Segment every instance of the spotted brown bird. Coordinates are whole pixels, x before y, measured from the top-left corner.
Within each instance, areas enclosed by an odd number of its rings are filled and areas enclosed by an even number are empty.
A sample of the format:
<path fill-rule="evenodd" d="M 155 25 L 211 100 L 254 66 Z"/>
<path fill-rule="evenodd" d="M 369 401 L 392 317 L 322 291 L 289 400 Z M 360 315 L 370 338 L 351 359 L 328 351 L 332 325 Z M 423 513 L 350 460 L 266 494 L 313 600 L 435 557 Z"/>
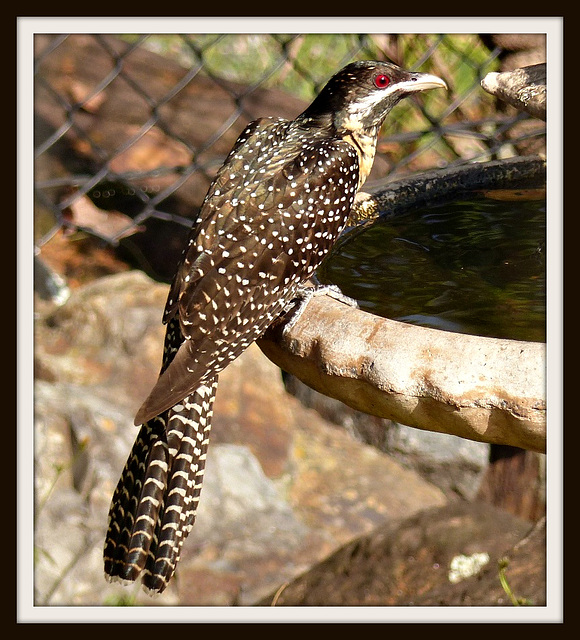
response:
<path fill-rule="evenodd" d="M 321 263 L 344 228 L 356 194 L 370 172 L 375 154 L 378 134 L 387 114 L 401 99 L 413 93 L 447 86 L 435 75 L 408 72 L 388 62 L 366 61 L 351 63 L 333 76 L 308 108 L 292 121 L 266 117 L 250 123 L 240 136 L 211 185 L 189 237 L 168 296 L 163 321 L 167 326 L 161 371 L 157 383 L 137 413 L 134 424 L 142 425 L 113 496 L 104 551 L 105 571 L 108 577 L 132 582 L 140 576 L 147 591 L 163 592 L 175 571 L 183 543 L 192 528 L 201 490 L 218 374 L 264 332 L 270 324 L 302 294 L 304 284 Z"/>

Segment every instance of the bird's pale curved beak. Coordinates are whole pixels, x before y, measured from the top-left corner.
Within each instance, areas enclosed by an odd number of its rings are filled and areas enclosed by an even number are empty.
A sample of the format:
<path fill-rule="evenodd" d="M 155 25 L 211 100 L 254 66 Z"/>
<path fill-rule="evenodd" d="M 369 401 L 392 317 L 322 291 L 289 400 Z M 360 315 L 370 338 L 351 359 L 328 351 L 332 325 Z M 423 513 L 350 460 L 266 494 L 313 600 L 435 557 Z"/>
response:
<path fill-rule="evenodd" d="M 442 79 L 432 74 L 415 72 L 409 74 L 409 79 L 399 84 L 399 88 L 409 93 L 439 88 L 448 89 L 446 82 Z"/>

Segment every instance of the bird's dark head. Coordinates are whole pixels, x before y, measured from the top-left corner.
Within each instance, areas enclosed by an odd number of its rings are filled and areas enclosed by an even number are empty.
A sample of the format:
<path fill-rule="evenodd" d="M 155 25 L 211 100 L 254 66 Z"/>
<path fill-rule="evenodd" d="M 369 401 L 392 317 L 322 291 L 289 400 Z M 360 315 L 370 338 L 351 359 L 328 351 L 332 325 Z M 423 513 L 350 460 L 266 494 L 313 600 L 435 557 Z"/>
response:
<path fill-rule="evenodd" d="M 314 125 L 332 125 L 339 133 L 364 129 L 378 129 L 391 109 L 403 98 L 413 93 L 436 88 L 447 88 L 446 83 L 435 75 L 405 71 L 392 63 L 375 61 L 360 61 L 349 64 L 332 77 L 302 116 Z"/>

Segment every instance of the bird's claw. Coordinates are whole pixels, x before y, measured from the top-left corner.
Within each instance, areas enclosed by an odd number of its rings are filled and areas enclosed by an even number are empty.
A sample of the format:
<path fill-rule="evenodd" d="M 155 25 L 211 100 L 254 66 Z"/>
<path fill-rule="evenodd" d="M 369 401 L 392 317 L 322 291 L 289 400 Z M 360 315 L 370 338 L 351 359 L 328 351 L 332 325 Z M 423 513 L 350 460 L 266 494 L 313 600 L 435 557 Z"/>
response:
<path fill-rule="evenodd" d="M 284 314 L 291 314 L 284 326 L 283 331 L 283 335 L 287 334 L 297 322 L 305 310 L 311 299 L 322 295 L 327 295 L 340 302 L 354 308 L 358 308 L 358 302 L 342 293 L 338 286 L 334 285 L 322 285 L 318 284 L 314 286 L 302 286 L 298 289 L 296 294 L 284 309 Z"/>

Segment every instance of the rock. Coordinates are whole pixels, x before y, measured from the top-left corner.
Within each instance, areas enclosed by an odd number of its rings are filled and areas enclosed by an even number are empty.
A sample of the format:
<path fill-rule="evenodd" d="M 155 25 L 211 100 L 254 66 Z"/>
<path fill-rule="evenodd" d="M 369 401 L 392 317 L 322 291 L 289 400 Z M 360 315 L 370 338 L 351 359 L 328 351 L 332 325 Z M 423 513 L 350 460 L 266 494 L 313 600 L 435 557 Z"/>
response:
<path fill-rule="evenodd" d="M 35 386 L 35 490 L 37 507 L 35 514 L 35 600 L 37 605 L 73 605 L 102 604 L 104 577 L 102 562 L 102 548 L 107 525 L 107 510 L 114 483 L 134 435 L 131 430 L 122 427 L 131 424 L 131 412 L 113 403 L 105 394 L 92 391 L 90 387 L 64 382 L 36 381 Z"/>
<path fill-rule="evenodd" d="M 138 272 L 130 271 L 98 279 L 73 291 L 62 306 L 38 314 L 36 325 L 35 444 L 37 513 L 36 518 L 36 603 L 45 605 L 158 604 L 216 605 L 253 604 L 282 583 L 295 577 L 352 538 L 369 532 L 377 525 L 447 501 L 441 491 L 375 448 L 356 440 L 286 393 L 280 372 L 254 345 L 222 373 L 214 410 L 213 440 L 209 450 L 206 476 L 197 524 L 186 543 L 176 578 L 161 597 L 153 601 L 139 587 L 108 584 L 103 577 L 102 552 L 110 498 L 135 437 L 134 413 L 156 379 L 160 364 L 164 330 L 160 320 L 168 289 Z"/>
<path fill-rule="evenodd" d="M 439 586 L 418 597 L 414 603 L 418 606 L 486 606 L 512 606 L 525 605 L 539 607 L 546 606 L 547 597 L 546 574 L 546 520 L 542 519 L 530 528 L 520 540 L 503 554 L 495 552 L 480 571 L 452 583 L 448 572 L 448 582 L 442 581 Z M 502 573 L 505 578 L 505 588 L 502 582 Z"/>
<path fill-rule="evenodd" d="M 69 298 L 70 291 L 63 278 L 57 273 L 37 255 L 34 256 L 34 289 L 40 300 L 47 300 L 57 304 L 62 304 Z"/>
<path fill-rule="evenodd" d="M 307 386 L 294 376 L 285 375 L 285 387 L 304 404 L 315 409 L 327 420 L 346 429 L 353 437 L 386 453 L 401 463 L 404 467 L 412 469 L 429 482 L 443 491 L 449 499 L 459 496 L 466 499 L 473 499 L 488 468 L 489 444 L 467 440 L 452 435 L 421 430 L 359 412 L 330 397 L 321 394 Z"/>
<path fill-rule="evenodd" d="M 40 311 L 36 321 L 35 380 L 35 600 L 38 605 L 91 605 L 114 604 L 215 606 L 248 605 L 264 602 L 284 585 L 343 557 L 347 548 L 370 549 L 366 566 L 336 580 L 336 599 L 355 599 L 366 593 L 398 604 L 426 599 L 456 602 L 461 586 L 463 601 L 477 604 L 490 601 L 477 584 L 437 582 L 455 555 L 490 554 L 490 566 L 524 534 L 529 523 L 483 504 L 459 502 L 446 510 L 447 493 L 390 455 L 352 436 L 347 419 L 342 429 L 286 391 L 280 372 L 254 345 L 221 374 L 205 480 L 197 523 L 185 545 L 176 578 L 161 597 L 152 601 L 139 587 L 105 583 L 102 565 L 102 548 L 111 496 L 136 434 L 132 417 L 158 375 L 164 331 L 160 319 L 168 288 L 135 271 L 101 278 L 75 290 L 61 307 Z M 515 594 L 540 602 L 542 562 L 534 543 L 527 569 L 535 589 L 525 589 L 524 554 L 511 558 L 506 572 Z M 390 436 L 392 450 L 416 447 L 410 433 Z M 443 447 L 431 450 L 432 466 L 453 467 Z M 376 588 L 373 567 L 389 567 L 384 588 Z M 309 602 L 325 594 L 316 587 L 306 598 Z M 292 590 L 283 590 L 281 604 L 288 604 Z M 405 588 L 391 591 L 395 577 Z M 358 590 L 368 577 L 373 586 Z"/>
<path fill-rule="evenodd" d="M 388 432 L 388 442 L 386 450 L 397 459 L 418 472 L 421 476 L 440 488 L 449 496 L 456 495 L 471 501 L 476 495 L 485 472 L 488 467 L 489 444 L 472 441 L 447 434 L 418 430 L 394 422 Z"/>
<path fill-rule="evenodd" d="M 545 562 L 545 522 L 533 527 L 526 522 L 490 506 L 479 503 L 455 502 L 442 507 L 426 510 L 398 522 L 384 524 L 371 533 L 346 544 L 324 561 L 288 584 L 274 591 L 258 604 L 281 606 L 494 606 L 514 606 L 512 601 L 500 582 L 500 560 L 508 559 L 504 563 L 508 586 L 512 593 L 529 604 L 544 606 L 546 601 Z"/>
<path fill-rule="evenodd" d="M 202 497 L 195 526 L 184 547 L 175 583 L 170 587 L 180 605 L 203 606 L 250 604 L 288 575 L 295 575 L 296 570 L 291 571 L 292 564 L 303 554 L 303 546 L 309 537 L 309 530 L 292 508 L 277 483 L 266 476 L 257 459 L 246 446 L 227 444 L 215 444 L 210 448 Z"/>

